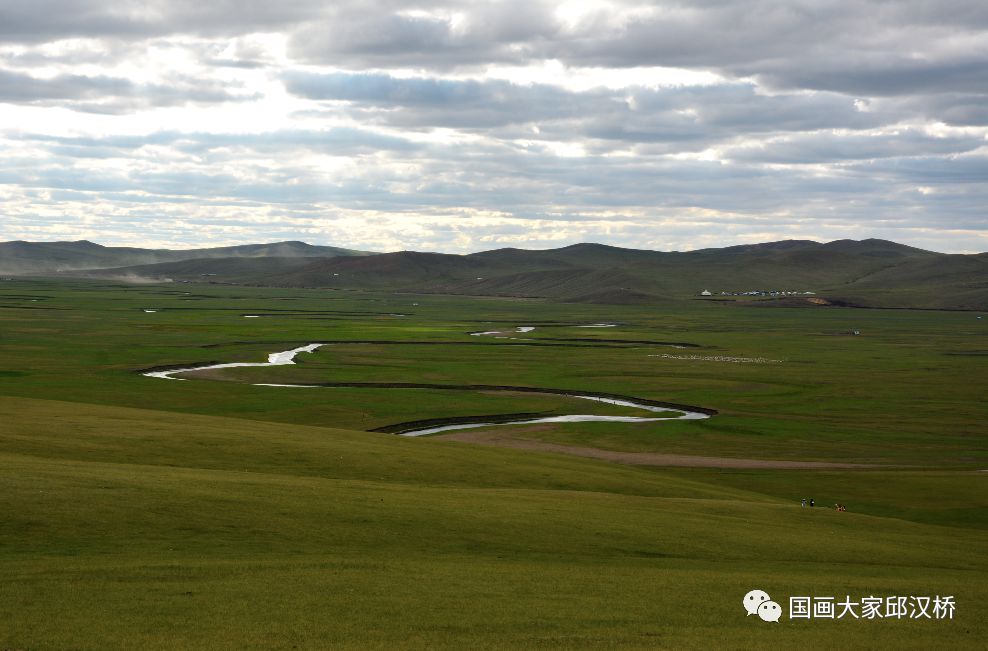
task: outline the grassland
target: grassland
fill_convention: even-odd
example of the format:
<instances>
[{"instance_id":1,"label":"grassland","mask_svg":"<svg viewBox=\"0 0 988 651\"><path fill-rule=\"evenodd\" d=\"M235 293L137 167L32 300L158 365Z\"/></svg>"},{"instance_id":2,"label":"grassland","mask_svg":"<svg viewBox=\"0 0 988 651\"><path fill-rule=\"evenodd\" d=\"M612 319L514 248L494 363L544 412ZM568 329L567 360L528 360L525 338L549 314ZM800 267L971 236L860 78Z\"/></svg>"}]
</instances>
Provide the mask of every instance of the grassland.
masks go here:
<instances>
[{"instance_id":1,"label":"grassland","mask_svg":"<svg viewBox=\"0 0 988 651\"><path fill-rule=\"evenodd\" d=\"M986 637L988 495L986 445L988 324L971 313L829 309L761 309L692 302L657 308L551 304L543 301L180 285L117 285L97 282L7 281L0 291L0 649L613 648L976 648ZM373 388L276 389L250 382L402 382L505 384L620 393L718 409L715 419L648 424L574 423L525 434L545 441L623 451L881 464L881 469L813 471L678 469L626 466L581 458L366 432L381 425L428 418L517 412L631 414L627 409L555 396ZM784 621L777 625L745 618L740 596L756 586L783 602L788 596L953 595L959 605L954 620ZM263 360L268 353L316 341L332 342L291 367L228 369L182 383L145 377L134 371L165 364ZM522 341L470 336L468 331L536 326ZM740 363L649 357L660 354L772 359L776 363ZM799 498L813 496L820 505L842 501L851 512L799 508ZM618 323L615 328L574 328L596 322ZM688 350L645 341L697 344Z\"/></svg>"}]
</instances>

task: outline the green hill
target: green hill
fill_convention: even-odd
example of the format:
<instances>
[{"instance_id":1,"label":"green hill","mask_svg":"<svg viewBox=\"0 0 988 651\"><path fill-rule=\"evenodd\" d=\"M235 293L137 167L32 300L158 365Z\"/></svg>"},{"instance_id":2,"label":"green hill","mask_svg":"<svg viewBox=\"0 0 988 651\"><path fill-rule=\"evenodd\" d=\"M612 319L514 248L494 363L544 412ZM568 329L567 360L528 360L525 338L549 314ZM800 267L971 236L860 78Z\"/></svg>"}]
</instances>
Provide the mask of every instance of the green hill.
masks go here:
<instances>
[{"instance_id":1,"label":"green hill","mask_svg":"<svg viewBox=\"0 0 988 651\"><path fill-rule=\"evenodd\" d=\"M786 306L823 304L944 309L988 309L988 257L984 255L945 255L878 239L842 240L825 243L797 240L680 252L638 250L588 243L547 250L506 248L465 255L405 251L366 255L351 251L293 243L216 249L208 256L195 251L165 253L195 256L182 262L122 266L86 273L103 277L133 276L191 281L201 280L262 286L349 289L540 298L608 304L646 303L698 298L705 289L716 299L751 304L761 301L785 301ZM107 255L103 246L73 243L72 251L81 249Z\"/></svg>"},{"instance_id":2,"label":"green hill","mask_svg":"<svg viewBox=\"0 0 988 651\"><path fill-rule=\"evenodd\" d=\"M179 250L124 247L107 247L85 240L67 242L30 242L22 241L0 242L0 274L12 275L35 274L86 269L94 269L152 264L194 259L208 259L237 257L250 258L279 257L286 258L303 258L360 255L365 253L342 248L311 245L297 241L210 248Z\"/></svg>"},{"instance_id":3,"label":"green hill","mask_svg":"<svg viewBox=\"0 0 988 651\"><path fill-rule=\"evenodd\" d=\"M942 255L911 260L906 263L881 269L857 279L843 287L834 289L831 295L849 302L883 306L917 304L926 307L983 310L988 306L988 254L973 255Z\"/></svg>"},{"instance_id":4,"label":"green hill","mask_svg":"<svg viewBox=\"0 0 988 651\"><path fill-rule=\"evenodd\" d=\"M217 280L228 283L236 283L253 280L260 275L272 275L292 271L311 264L311 258L305 257L232 257L230 258L194 259L171 262L104 269L81 270L70 272L72 276L113 279L138 279L168 281L175 279L205 281Z\"/></svg>"},{"instance_id":5,"label":"green hill","mask_svg":"<svg viewBox=\"0 0 988 651\"><path fill-rule=\"evenodd\" d=\"M683 252L645 251L590 244L539 251L503 249L462 256L406 252L377 255L359 259L331 259L269 275L260 273L250 282L262 285L392 290L475 295L542 297L556 300L621 304L697 297L703 289L724 300L745 301L778 299L771 292L798 292L803 305L814 305L805 299L816 296L868 306L973 309L988 309L988 269L985 256L940 254L881 240L841 240L824 244L806 241L790 241Z\"/></svg>"},{"instance_id":6,"label":"green hill","mask_svg":"<svg viewBox=\"0 0 988 651\"><path fill-rule=\"evenodd\" d=\"M983 532L797 505L774 495L724 486L699 472L696 477L575 458L334 429L0 396L0 456L5 472L0 475L0 569L3 573L0 638L2 648L73 649L267 649L320 648L547 649L762 648L975 648L986 630L977 613L984 597ZM890 595L952 595L960 621L789 621L770 625L744 615L741 596L757 586L786 605L791 594L868 596L877 585ZM909 474L917 491L973 488L975 480L926 473Z\"/></svg>"}]
</instances>

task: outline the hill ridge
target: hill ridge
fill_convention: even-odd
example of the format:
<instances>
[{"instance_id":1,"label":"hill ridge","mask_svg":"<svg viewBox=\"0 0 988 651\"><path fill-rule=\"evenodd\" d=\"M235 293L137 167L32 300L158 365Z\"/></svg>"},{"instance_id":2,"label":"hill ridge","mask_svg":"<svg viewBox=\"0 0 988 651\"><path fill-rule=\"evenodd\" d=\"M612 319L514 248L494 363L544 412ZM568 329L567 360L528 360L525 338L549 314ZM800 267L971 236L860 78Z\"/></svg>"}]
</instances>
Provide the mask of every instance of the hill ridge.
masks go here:
<instances>
[{"instance_id":1,"label":"hill ridge","mask_svg":"<svg viewBox=\"0 0 988 651\"><path fill-rule=\"evenodd\" d=\"M460 255L410 250L373 254L288 242L184 251L179 255L208 256L109 266L72 273L125 280L129 274L150 279L243 284L263 286L350 289L539 298L563 301L624 304L704 298L745 304L783 304L771 300L785 297L788 305L846 305L988 310L988 254L942 254L875 238L860 240L841 239L823 243L810 240L785 240L682 252L667 252L625 248L590 242L549 249L531 250L509 247ZM64 265L64 246L49 243L51 258ZM4 247L13 243L0 243L0 266L3 270ZM13 247L22 258L26 243Z\"/></svg>"}]
</instances>

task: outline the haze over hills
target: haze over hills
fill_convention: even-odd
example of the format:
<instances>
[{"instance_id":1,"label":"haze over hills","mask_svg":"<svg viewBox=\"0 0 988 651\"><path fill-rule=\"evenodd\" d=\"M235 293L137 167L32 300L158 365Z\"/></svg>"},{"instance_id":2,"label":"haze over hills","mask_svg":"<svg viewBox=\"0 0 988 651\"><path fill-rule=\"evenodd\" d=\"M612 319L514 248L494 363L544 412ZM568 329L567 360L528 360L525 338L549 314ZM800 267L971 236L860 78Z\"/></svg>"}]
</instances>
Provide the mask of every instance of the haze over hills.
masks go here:
<instances>
[{"instance_id":1,"label":"haze over hills","mask_svg":"<svg viewBox=\"0 0 988 651\"><path fill-rule=\"evenodd\" d=\"M35 265L51 270L56 251L72 250L74 265L92 265L101 259L167 258L171 260L140 264L105 264L105 268L74 272L89 276L125 279L129 277L190 282L216 282L252 285L548 298L563 301L621 304L697 298L703 289L711 293L707 300L756 302L760 305L818 305L825 302L840 305L958 309L988 309L988 254L954 255L937 253L882 240L871 239L827 242L792 240L681 252L639 250L587 243L546 250L506 248L464 255L407 251L371 254L295 242L185 251L163 251L101 247L88 242L44 244L0 243L0 269L5 267L7 247L15 244L23 268L34 262L29 253L40 256ZM765 292L754 296L738 295L752 292Z\"/></svg>"},{"instance_id":2,"label":"haze over hills","mask_svg":"<svg viewBox=\"0 0 988 651\"><path fill-rule=\"evenodd\" d=\"M34 242L20 241L0 242L0 274L17 275L91 269L111 268L198 259L239 258L268 258L272 257L295 258L331 257L345 255L366 255L366 253L337 247L311 245L297 241L183 250L137 248L133 247L107 247L85 240L58 242Z\"/></svg>"}]
</instances>

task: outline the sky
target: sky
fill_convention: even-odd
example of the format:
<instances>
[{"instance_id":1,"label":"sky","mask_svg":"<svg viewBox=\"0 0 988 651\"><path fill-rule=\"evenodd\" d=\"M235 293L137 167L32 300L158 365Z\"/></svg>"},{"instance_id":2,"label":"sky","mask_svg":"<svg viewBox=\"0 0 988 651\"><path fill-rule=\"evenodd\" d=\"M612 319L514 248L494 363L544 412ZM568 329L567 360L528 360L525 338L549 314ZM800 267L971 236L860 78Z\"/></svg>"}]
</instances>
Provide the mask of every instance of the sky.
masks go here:
<instances>
[{"instance_id":1,"label":"sky","mask_svg":"<svg viewBox=\"0 0 988 651\"><path fill-rule=\"evenodd\" d=\"M548 248L589 241L636 248L683 250L787 239L883 238L940 252L988 252L988 3L983 0L754 0L503 2L325 0L0 0L0 240L91 240L110 245L183 248L288 240L380 251L408 249L462 253L503 247Z\"/></svg>"}]
</instances>

